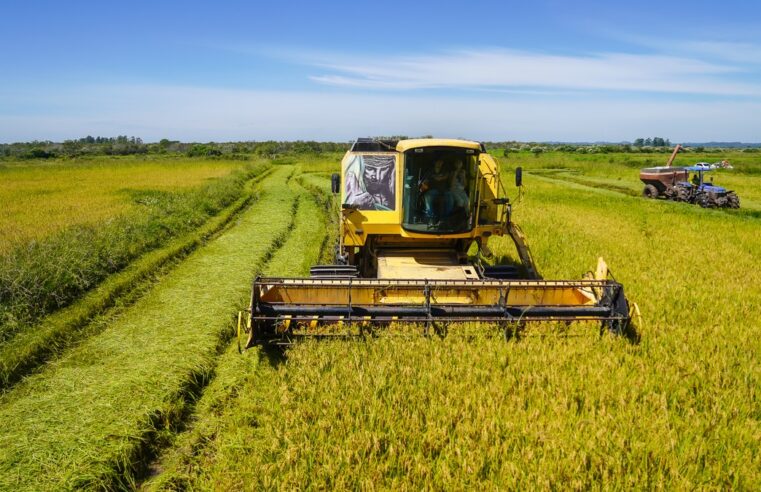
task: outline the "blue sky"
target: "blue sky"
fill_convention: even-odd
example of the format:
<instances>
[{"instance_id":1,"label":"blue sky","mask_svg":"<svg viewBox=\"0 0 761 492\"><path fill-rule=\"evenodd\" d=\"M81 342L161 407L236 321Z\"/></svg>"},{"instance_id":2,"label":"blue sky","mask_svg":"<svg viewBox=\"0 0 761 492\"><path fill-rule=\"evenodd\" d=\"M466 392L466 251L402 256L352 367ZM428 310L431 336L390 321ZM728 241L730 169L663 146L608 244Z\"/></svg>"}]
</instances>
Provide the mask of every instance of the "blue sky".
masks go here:
<instances>
[{"instance_id":1,"label":"blue sky","mask_svg":"<svg viewBox=\"0 0 761 492\"><path fill-rule=\"evenodd\" d=\"M598 2L313 2L57 2L5 0L0 7L0 142L75 138L87 135L136 135L150 142L163 138L199 141L286 139L348 140L358 136L399 134L462 137L484 140L620 141L645 136L663 136L675 141L739 140L761 142L761 7L752 1Z\"/></svg>"}]
</instances>

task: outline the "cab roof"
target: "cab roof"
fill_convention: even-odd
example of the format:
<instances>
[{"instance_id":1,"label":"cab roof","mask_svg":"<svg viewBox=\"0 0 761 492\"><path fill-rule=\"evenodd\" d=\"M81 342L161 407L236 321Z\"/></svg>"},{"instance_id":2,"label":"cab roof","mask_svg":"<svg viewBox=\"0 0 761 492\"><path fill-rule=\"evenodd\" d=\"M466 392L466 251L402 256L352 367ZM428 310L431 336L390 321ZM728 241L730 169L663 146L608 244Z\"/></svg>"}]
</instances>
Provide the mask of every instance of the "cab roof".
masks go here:
<instances>
[{"instance_id":1,"label":"cab roof","mask_svg":"<svg viewBox=\"0 0 761 492\"><path fill-rule=\"evenodd\" d=\"M397 143L396 150L399 152L404 152L411 149L423 147L447 147L468 148L478 150L484 150L483 145L479 142L455 139L441 139L431 138L429 139L414 139L402 140Z\"/></svg>"},{"instance_id":2,"label":"cab roof","mask_svg":"<svg viewBox=\"0 0 761 492\"><path fill-rule=\"evenodd\" d=\"M394 140L386 140L367 138L358 138L352 146L351 152L405 152L411 149L426 147L451 147L472 149L485 151L484 147L480 142L456 139L422 138L418 139Z\"/></svg>"}]
</instances>

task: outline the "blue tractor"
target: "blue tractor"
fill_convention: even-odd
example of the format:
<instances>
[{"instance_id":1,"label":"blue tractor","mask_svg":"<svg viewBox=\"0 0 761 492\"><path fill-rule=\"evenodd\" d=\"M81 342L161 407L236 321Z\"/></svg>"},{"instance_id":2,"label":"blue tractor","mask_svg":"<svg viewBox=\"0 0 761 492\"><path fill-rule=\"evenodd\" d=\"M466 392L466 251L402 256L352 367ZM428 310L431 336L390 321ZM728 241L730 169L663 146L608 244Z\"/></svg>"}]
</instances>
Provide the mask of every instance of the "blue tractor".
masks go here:
<instances>
[{"instance_id":1,"label":"blue tractor","mask_svg":"<svg viewBox=\"0 0 761 492\"><path fill-rule=\"evenodd\" d=\"M698 164L688 167L673 167L667 166L641 169L640 178L645 185L643 195L648 198L657 198L698 204L705 208L740 208L739 198L734 192L722 187L713 185L712 179L708 184L704 180L704 176L710 169L707 165Z\"/></svg>"},{"instance_id":2,"label":"blue tractor","mask_svg":"<svg viewBox=\"0 0 761 492\"><path fill-rule=\"evenodd\" d=\"M704 179L705 173L710 170L707 166L699 165L688 166L682 169L692 174L692 178L688 181L679 181L674 184L675 199L679 201L684 201L697 204L704 208L732 208L736 209L740 207L739 198L734 191L730 191L723 187L714 185L712 177L710 182L706 183Z\"/></svg>"}]
</instances>

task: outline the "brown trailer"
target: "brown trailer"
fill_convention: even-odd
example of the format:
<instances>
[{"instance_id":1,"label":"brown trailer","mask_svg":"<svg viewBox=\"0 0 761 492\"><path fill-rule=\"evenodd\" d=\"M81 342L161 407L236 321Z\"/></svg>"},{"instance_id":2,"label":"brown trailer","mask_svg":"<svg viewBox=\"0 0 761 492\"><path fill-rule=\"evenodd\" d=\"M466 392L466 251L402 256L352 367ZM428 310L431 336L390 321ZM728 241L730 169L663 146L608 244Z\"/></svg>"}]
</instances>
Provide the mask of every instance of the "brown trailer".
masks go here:
<instances>
[{"instance_id":1,"label":"brown trailer","mask_svg":"<svg viewBox=\"0 0 761 492\"><path fill-rule=\"evenodd\" d=\"M643 192L644 197L652 198L665 197L673 192L674 187L677 182L689 180L689 173L685 168L679 167L659 166L661 167L645 168L640 171L640 179L645 185Z\"/></svg>"}]
</instances>

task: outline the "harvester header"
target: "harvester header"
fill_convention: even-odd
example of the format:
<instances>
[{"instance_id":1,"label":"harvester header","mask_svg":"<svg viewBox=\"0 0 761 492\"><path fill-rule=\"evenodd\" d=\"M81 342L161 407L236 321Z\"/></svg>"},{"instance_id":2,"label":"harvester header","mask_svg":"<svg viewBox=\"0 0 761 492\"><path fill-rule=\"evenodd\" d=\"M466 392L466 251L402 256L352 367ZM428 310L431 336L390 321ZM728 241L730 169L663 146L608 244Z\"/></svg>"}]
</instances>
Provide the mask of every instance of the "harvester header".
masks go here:
<instances>
[{"instance_id":1,"label":"harvester header","mask_svg":"<svg viewBox=\"0 0 761 492\"><path fill-rule=\"evenodd\" d=\"M259 343L287 343L301 335L320 334L319 327L330 324L357 328L360 333L366 329L397 323L419 324L426 330L460 322L494 323L512 329L532 321L598 321L601 327L621 334L630 322L630 307L620 284L609 278L606 264L600 258L596 273L578 281L544 280L539 274L522 231L511 219L511 203L506 194L497 163L481 143L466 140L434 139L388 140L358 139L341 161L341 172L332 176L332 191L340 201L339 234L334 265L313 266L310 278L255 278L246 324L249 334L248 345ZM488 244L491 237L508 236L514 243L519 261L509 265L495 265ZM520 168L516 169L516 186L522 186Z\"/></svg>"}]
</instances>

